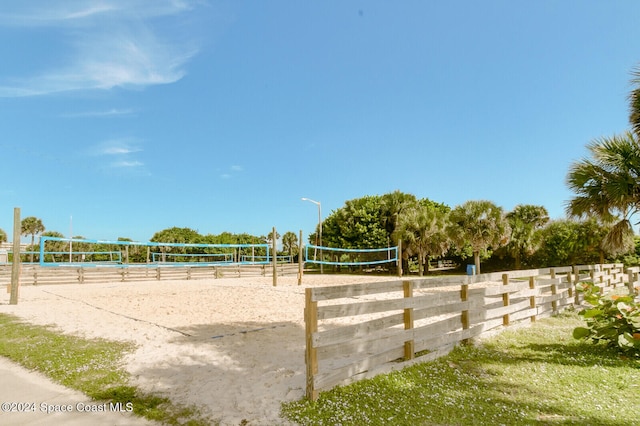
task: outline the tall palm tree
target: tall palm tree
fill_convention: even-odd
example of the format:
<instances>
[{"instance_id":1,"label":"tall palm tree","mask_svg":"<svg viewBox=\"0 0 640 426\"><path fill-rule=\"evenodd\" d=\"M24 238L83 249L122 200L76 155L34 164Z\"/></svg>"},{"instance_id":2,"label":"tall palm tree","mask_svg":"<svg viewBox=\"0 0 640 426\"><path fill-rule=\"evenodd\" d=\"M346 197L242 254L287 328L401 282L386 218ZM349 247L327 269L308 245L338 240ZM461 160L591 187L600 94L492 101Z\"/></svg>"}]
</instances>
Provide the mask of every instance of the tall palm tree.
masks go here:
<instances>
[{"instance_id":1,"label":"tall palm tree","mask_svg":"<svg viewBox=\"0 0 640 426\"><path fill-rule=\"evenodd\" d=\"M505 216L502 208L489 201L482 200L478 201L471 200L453 209L449 216L449 234L455 244L461 248L469 244L473 254L476 272L480 274L480 253L485 252L489 249L494 249L505 245L509 240L511 230Z\"/></svg>"},{"instance_id":2,"label":"tall palm tree","mask_svg":"<svg viewBox=\"0 0 640 426\"><path fill-rule=\"evenodd\" d=\"M640 137L640 66L633 71L633 77L631 81L635 87L630 94L629 98L630 106L630 112L629 117L630 123L634 132L637 137Z\"/></svg>"},{"instance_id":3,"label":"tall palm tree","mask_svg":"<svg viewBox=\"0 0 640 426\"><path fill-rule=\"evenodd\" d=\"M380 219L389 236L393 238L394 232L398 225L400 215L417 204L418 200L414 195L405 193L398 190L385 194L381 197L380 214Z\"/></svg>"},{"instance_id":4,"label":"tall palm tree","mask_svg":"<svg viewBox=\"0 0 640 426\"><path fill-rule=\"evenodd\" d=\"M531 254L535 248L536 244L535 238L536 232L549 222L549 217L548 212L545 207L533 205L517 205L514 209L505 216L511 228L511 237L507 248L515 260L515 269L521 269L521 259L523 254Z\"/></svg>"},{"instance_id":5,"label":"tall palm tree","mask_svg":"<svg viewBox=\"0 0 640 426\"><path fill-rule=\"evenodd\" d=\"M282 240L283 250L289 253L290 262L293 262L293 255L294 251L298 248L298 238L294 232L288 231L282 236Z\"/></svg>"},{"instance_id":6,"label":"tall palm tree","mask_svg":"<svg viewBox=\"0 0 640 426\"><path fill-rule=\"evenodd\" d=\"M34 259L34 245L35 235L42 233L45 229L41 219L31 216L27 217L21 221L21 235L26 236L31 235L31 244L30 251L32 252L30 258L30 262L33 263Z\"/></svg>"},{"instance_id":7,"label":"tall palm tree","mask_svg":"<svg viewBox=\"0 0 640 426\"><path fill-rule=\"evenodd\" d=\"M602 242L602 249L613 255L626 252L633 248L633 231L630 218L640 211L640 147L638 139L631 131L621 135L617 135L611 138L602 138L594 140L587 147L591 154L591 158L581 160L571 165L567 178L567 184L577 195L568 201L566 210L569 215L580 217L593 215L606 224L615 223Z\"/></svg>"},{"instance_id":8,"label":"tall palm tree","mask_svg":"<svg viewBox=\"0 0 640 426\"><path fill-rule=\"evenodd\" d=\"M450 241L446 232L447 224L447 212L433 205L415 205L414 207L406 211L399 216L398 225L396 229L396 238L400 239L408 245L407 249L418 254L419 270L419 276L423 276L423 271L428 271L429 259L432 257L439 257L444 255L450 246Z\"/></svg>"}]
</instances>

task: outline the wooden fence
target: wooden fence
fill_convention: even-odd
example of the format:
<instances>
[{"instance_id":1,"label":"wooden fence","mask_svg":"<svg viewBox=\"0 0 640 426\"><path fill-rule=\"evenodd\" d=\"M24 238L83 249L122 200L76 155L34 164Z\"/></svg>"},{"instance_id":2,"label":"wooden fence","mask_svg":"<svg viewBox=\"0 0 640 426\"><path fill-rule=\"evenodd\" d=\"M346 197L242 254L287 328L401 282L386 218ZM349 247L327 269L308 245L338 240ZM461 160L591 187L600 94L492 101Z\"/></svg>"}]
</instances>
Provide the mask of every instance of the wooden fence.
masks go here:
<instances>
[{"instance_id":1,"label":"wooden fence","mask_svg":"<svg viewBox=\"0 0 640 426\"><path fill-rule=\"evenodd\" d=\"M41 267L37 265L22 265L20 276L20 285L71 284L82 283L150 281L169 280L191 280L213 278L228 278L262 276L270 277L273 273L273 265L239 265L207 266L173 266L169 267L161 266L150 267L144 266L112 267ZM298 264L277 264L277 276L289 276L298 274ZM0 266L0 285L11 283L11 265Z\"/></svg>"},{"instance_id":2,"label":"wooden fence","mask_svg":"<svg viewBox=\"0 0 640 426\"><path fill-rule=\"evenodd\" d=\"M411 363L432 360L449 352L455 345L517 323L521 323L557 313L569 306L580 303L580 295L575 289L578 282L591 281L603 288L622 284L626 278L621 264L550 268L466 276L412 279L352 285L307 288L305 309L307 397L315 401L320 391L405 367ZM638 267L628 270L629 289L638 278Z\"/></svg>"}]
</instances>

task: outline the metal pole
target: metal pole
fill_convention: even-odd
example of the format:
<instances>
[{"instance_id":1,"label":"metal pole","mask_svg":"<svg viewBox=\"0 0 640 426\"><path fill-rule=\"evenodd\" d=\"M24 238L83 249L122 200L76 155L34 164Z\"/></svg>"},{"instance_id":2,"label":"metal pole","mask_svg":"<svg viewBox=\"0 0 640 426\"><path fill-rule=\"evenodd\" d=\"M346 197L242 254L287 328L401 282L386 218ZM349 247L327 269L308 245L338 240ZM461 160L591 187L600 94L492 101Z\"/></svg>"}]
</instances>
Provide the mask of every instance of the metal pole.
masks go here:
<instances>
[{"instance_id":1,"label":"metal pole","mask_svg":"<svg viewBox=\"0 0 640 426\"><path fill-rule=\"evenodd\" d=\"M277 240L276 236L277 236L275 227L273 227L272 240L272 249L273 253L272 253L273 275L273 286L277 286L277 250L276 243L277 245Z\"/></svg>"},{"instance_id":2,"label":"metal pole","mask_svg":"<svg viewBox=\"0 0 640 426\"><path fill-rule=\"evenodd\" d=\"M21 233L20 212L20 208L16 207L14 211L13 247L13 257L11 281L10 304L15 306L18 302L20 275L20 243Z\"/></svg>"},{"instance_id":3,"label":"metal pole","mask_svg":"<svg viewBox=\"0 0 640 426\"><path fill-rule=\"evenodd\" d=\"M317 201L307 198L303 197L302 200L304 201L308 201L318 206L318 234L316 238L317 242L319 236L319 242L315 245L322 247L322 224L321 203ZM323 265L324 264L320 263L320 273L323 274ZM316 254L317 252L317 247L314 251L314 260L317 260ZM322 250L320 247L320 260L322 263Z\"/></svg>"}]
</instances>

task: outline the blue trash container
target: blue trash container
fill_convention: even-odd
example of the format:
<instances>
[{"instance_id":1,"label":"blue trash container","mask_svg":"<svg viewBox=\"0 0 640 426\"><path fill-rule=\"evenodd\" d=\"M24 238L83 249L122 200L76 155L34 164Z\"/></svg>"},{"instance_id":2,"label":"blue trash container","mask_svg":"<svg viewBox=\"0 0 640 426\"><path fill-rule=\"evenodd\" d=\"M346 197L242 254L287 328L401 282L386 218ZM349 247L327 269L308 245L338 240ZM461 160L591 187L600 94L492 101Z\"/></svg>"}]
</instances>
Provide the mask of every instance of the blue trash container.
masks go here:
<instances>
[{"instance_id":1,"label":"blue trash container","mask_svg":"<svg viewBox=\"0 0 640 426\"><path fill-rule=\"evenodd\" d=\"M467 275L475 275L476 273L475 265L467 265Z\"/></svg>"}]
</instances>

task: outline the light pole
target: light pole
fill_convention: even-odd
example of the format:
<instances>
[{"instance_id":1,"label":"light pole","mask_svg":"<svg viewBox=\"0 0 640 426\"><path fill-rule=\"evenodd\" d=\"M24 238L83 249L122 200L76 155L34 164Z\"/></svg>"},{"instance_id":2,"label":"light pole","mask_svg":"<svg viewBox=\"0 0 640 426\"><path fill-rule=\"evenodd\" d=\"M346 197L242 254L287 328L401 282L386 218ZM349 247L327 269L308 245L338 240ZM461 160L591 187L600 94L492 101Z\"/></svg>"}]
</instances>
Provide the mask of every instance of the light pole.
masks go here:
<instances>
[{"instance_id":1,"label":"light pole","mask_svg":"<svg viewBox=\"0 0 640 426\"><path fill-rule=\"evenodd\" d=\"M318 207L318 216L319 242L317 245L321 247L322 245L322 221L321 216L322 218L321 209L321 203L317 201L307 198L304 197L300 199L303 201L308 201L314 204ZM320 263L320 272L322 275L323 271L323 265L324 264ZM322 249L320 249L320 256L322 262Z\"/></svg>"}]
</instances>

